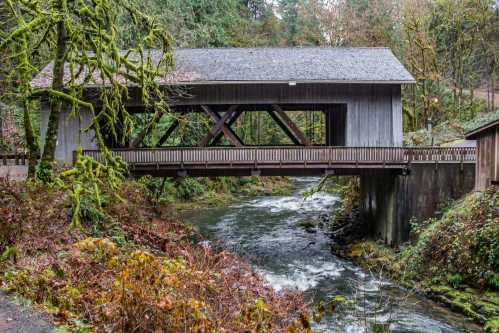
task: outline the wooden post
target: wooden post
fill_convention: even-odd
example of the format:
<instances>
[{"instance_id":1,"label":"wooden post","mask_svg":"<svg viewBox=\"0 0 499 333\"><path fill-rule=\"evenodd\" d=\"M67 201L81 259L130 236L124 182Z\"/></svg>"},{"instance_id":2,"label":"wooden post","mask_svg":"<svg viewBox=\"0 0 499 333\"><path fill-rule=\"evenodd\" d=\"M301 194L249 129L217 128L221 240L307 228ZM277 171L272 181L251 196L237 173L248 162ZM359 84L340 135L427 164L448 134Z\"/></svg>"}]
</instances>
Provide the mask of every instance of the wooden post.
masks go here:
<instances>
[{"instance_id":1,"label":"wooden post","mask_svg":"<svg viewBox=\"0 0 499 333\"><path fill-rule=\"evenodd\" d=\"M231 126L235 123L242 113L242 110L236 110L233 114L233 115L227 122L227 126L229 130L233 131L231 128ZM215 138L212 142L211 145L215 145L220 141L223 136L223 134L221 131Z\"/></svg>"},{"instance_id":2,"label":"wooden post","mask_svg":"<svg viewBox=\"0 0 499 333\"><path fill-rule=\"evenodd\" d=\"M218 114L214 112L218 119L215 124L210 131L207 136L206 135L200 143L199 146L203 147L208 146L211 140L219 134L221 133L222 129L222 127L227 125L226 122L231 118L237 107L233 105L226 111L222 117Z\"/></svg>"},{"instance_id":3,"label":"wooden post","mask_svg":"<svg viewBox=\"0 0 499 333\"><path fill-rule=\"evenodd\" d=\"M156 145L156 147L161 147L167 140L179 125L180 123L178 119L175 119L173 123L171 125L160 139Z\"/></svg>"},{"instance_id":4,"label":"wooden post","mask_svg":"<svg viewBox=\"0 0 499 333\"><path fill-rule=\"evenodd\" d=\"M286 114L280 107L279 105L274 104L272 106L274 110L281 119L288 127L298 139L302 145L306 146L310 146L310 142L306 136L303 133L296 125Z\"/></svg>"},{"instance_id":5,"label":"wooden post","mask_svg":"<svg viewBox=\"0 0 499 333\"><path fill-rule=\"evenodd\" d=\"M301 144L300 142L293 134L289 129L281 120L275 113L273 110L268 110L267 112L271 117L278 125L289 138L295 145L299 145Z\"/></svg>"}]
</instances>

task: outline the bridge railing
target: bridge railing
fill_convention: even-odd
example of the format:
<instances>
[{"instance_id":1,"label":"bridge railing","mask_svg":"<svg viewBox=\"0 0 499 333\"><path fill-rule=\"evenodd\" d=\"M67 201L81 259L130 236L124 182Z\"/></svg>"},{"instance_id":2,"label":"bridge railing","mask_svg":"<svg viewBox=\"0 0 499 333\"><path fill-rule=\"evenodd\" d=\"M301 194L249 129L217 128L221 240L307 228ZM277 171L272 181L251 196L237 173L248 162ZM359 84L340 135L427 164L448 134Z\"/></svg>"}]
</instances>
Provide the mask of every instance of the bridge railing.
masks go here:
<instances>
[{"instance_id":1,"label":"bridge railing","mask_svg":"<svg viewBox=\"0 0 499 333\"><path fill-rule=\"evenodd\" d=\"M405 159L409 161L419 161L426 162L430 161L451 162L472 162L476 161L476 147L405 147Z\"/></svg>"},{"instance_id":2,"label":"bridge railing","mask_svg":"<svg viewBox=\"0 0 499 333\"><path fill-rule=\"evenodd\" d=\"M338 164L344 163L367 164L403 164L414 162L434 161L449 162L465 162L476 161L476 149L472 147L345 147L317 147L215 147L199 148L195 147L181 148L139 149L115 149L110 152L120 157L130 164L137 165L155 165L216 164L285 164L302 163L315 164L319 163ZM100 151L88 150L84 154L102 162L103 157Z\"/></svg>"},{"instance_id":3,"label":"bridge railing","mask_svg":"<svg viewBox=\"0 0 499 333\"><path fill-rule=\"evenodd\" d=\"M3 166L10 165L27 165L28 163L28 154L26 153L12 153L6 154L0 153L0 166L5 165Z\"/></svg>"}]
</instances>

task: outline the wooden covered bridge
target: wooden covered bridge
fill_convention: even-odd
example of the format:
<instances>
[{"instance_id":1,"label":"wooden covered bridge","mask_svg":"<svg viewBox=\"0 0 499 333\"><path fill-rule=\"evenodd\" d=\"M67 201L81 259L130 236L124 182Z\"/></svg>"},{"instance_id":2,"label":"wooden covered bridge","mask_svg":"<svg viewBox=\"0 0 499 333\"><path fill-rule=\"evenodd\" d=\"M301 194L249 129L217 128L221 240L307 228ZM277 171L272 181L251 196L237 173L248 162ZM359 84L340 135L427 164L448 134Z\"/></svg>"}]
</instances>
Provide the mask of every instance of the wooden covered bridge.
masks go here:
<instances>
[{"instance_id":1,"label":"wooden covered bridge","mask_svg":"<svg viewBox=\"0 0 499 333\"><path fill-rule=\"evenodd\" d=\"M181 97L170 97L169 103L174 114L169 125L156 141L148 146L139 142L139 148L132 149L109 142L112 151L128 162L133 173L166 176L279 175L361 174L365 171L392 172L399 174L406 171L408 163L415 161L463 162L474 159L473 149L418 149L402 148L402 120L401 85L414 83L414 79L387 48L255 48L251 49L179 49L174 52L176 67L174 72L177 79L173 84L184 92ZM80 118L71 118L68 111L61 115L59 140L56 151L56 159L71 164L75 149L81 144L86 153L100 159L92 132L83 133L91 118L83 110ZM265 143L254 146L244 142L233 126L242 115L249 112L264 112L275 124L275 130L284 133L288 143ZM180 126L179 119L189 113L204 114L213 126L200 136L195 146L181 147L172 138ZM295 111L321 113L321 141L315 142L292 120ZM137 97L125 102L130 113L148 113ZM35 85L42 86L50 75L50 65L35 80ZM48 119L48 112L42 112L42 136ZM134 88L130 87L132 97Z\"/></svg>"},{"instance_id":2,"label":"wooden covered bridge","mask_svg":"<svg viewBox=\"0 0 499 333\"><path fill-rule=\"evenodd\" d=\"M438 165L450 165L463 180L470 177L464 167L475 160L475 148L403 148L401 86L416 82L388 48L227 48L223 49L178 49L173 53L176 64L173 82L169 81L167 86L181 89L184 93L168 99L173 117L156 140L146 139L133 149L109 141L113 154L119 155L129 163L131 172L137 175L172 176L277 175L311 175L338 174L361 175L364 214L378 221L383 220L384 225L376 227L377 232L388 242L396 242L408 236L408 222L412 215L427 215L424 205L432 212L449 192L451 197L458 197L462 191L455 188L460 182L445 167L442 175L435 171ZM71 117L68 109L60 115L56 159L68 164L72 163L74 151L81 145L85 154L101 159L92 131L82 132L90 123L90 114L83 110L78 118ZM248 142L234 126L243 114L263 113L274 122L276 131L286 138L286 142ZM186 145L175 137L181 126L179 119L189 115L204 115L212 125L202 133L191 133L197 140L194 144ZM322 126L320 140L312 139L305 129L295 121L297 112L320 114ZM423 181L439 188L414 191L414 198L405 198L401 193L413 185L403 175L414 172L415 183ZM133 92L137 89L130 85L130 99L123 102L130 113L141 114L149 112ZM47 87L51 73L50 64L34 81L34 86ZM43 137L48 121L48 111L42 108L41 117L41 132ZM88 91L99 90L99 85L93 85ZM99 109L99 100L94 100L95 107Z\"/></svg>"}]
</instances>

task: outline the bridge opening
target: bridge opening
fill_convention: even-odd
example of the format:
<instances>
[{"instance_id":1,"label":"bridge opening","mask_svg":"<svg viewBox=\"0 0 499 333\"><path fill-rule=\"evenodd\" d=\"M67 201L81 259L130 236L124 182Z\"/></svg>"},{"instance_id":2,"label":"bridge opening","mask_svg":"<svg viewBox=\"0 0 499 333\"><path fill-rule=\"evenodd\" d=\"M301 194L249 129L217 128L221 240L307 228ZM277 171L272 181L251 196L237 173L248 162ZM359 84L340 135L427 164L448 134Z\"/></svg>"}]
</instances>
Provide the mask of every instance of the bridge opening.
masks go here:
<instances>
[{"instance_id":1,"label":"bridge opening","mask_svg":"<svg viewBox=\"0 0 499 333\"><path fill-rule=\"evenodd\" d=\"M139 132L134 133L134 137L116 142L111 134L107 143L111 148L197 147L232 146L240 147L249 146L346 146L347 104L243 104L241 105L224 105L172 106L172 112L163 115L155 128L142 138L138 138ZM153 116L153 111L142 108L133 107L128 110L133 114L138 128L143 124L148 124Z\"/></svg>"}]
</instances>

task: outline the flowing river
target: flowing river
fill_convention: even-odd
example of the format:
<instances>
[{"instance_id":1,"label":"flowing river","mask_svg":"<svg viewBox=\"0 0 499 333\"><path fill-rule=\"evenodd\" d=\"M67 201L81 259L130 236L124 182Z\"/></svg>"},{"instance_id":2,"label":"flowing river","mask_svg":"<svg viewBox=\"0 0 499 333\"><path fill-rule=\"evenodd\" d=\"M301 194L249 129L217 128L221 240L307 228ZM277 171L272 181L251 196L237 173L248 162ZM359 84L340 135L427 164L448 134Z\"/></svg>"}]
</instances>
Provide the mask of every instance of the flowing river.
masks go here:
<instances>
[{"instance_id":1,"label":"flowing river","mask_svg":"<svg viewBox=\"0 0 499 333\"><path fill-rule=\"evenodd\" d=\"M332 194L317 193L305 200L301 193L318 183L318 178L294 178L296 189L292 195L286 196L256 197L232 206L191 212L187 214L186 219L198 227L204 236L248 260L266 279L277 291L286 288L297 288L309 294L315 301L328 300L340 295L354 301L352 306L326 318L318 328L325 332L380 332L379 327L391 332L429 332L433 333L478 332L478 327L467 322L461 317L390 282L377 274L366 271L352 263L339 258L331 253L331 239L318 228L312 232L306 230L301 224L333 210L339 199Z\"/></svg>"}]
</instances>

